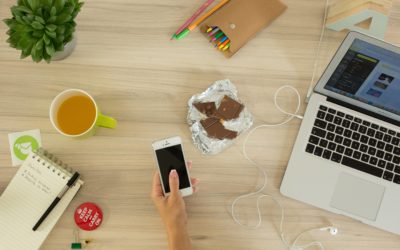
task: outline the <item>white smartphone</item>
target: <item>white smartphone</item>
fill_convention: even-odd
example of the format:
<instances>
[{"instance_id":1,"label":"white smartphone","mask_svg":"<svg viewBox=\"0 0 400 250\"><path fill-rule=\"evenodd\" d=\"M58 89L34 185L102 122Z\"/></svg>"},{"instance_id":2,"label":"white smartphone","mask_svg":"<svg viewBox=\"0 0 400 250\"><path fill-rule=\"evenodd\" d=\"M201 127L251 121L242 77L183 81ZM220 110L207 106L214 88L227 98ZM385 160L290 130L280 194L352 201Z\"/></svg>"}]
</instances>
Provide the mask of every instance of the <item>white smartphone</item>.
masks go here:
<instances>
[{"instance_id":1,"label":"white smartphone","mask_svg":"<svg viewBox=\"0 0 400 250\"><path fill-rule=\"evenodd\" d=\"M193 194L193 190L192 185L190 179L189 173L183 151L181 138L179 136L170 138L157 141L152 144L154 150L158 165L161 182L164 194L166 196L170 195L169 176L171 170L175 169L179 176L179 189L182 196L188 196Z\"/></svg>"}]
</instances>

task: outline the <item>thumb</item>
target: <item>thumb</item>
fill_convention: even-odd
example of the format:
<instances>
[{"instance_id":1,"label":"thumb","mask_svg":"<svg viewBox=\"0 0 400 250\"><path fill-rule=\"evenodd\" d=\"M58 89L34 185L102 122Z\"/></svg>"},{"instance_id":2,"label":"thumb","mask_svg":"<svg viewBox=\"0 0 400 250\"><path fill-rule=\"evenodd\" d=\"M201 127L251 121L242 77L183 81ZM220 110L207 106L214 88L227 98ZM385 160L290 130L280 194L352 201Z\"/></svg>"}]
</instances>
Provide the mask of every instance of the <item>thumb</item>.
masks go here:
<instances>
[{"instance_id":1,"label":"thumb","mask_svg":"<svg viewBox=\"0 0 400 250\"><path fill-rule=\"evenodd\" d=\"M171 196L175 196L179 195L179 179L177 171L174 169L170 171L169 178L169 182L171 194Z\"/></svg>"}]
</instances>

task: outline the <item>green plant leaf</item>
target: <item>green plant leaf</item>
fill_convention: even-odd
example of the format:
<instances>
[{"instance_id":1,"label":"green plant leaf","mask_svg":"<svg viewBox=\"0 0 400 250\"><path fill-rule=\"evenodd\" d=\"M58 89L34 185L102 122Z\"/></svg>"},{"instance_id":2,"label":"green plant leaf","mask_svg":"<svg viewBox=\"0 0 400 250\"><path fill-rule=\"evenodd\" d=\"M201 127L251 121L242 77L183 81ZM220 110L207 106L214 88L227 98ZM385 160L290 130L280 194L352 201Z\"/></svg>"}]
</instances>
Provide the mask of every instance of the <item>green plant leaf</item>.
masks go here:
<instances>
[{"instance_id":1,"label":"green plant leaf","mask_svg":"<svg viewBox=\"0 0 400 250\"><path fill-rule=\"evenodd\" d=\"M24 14L18 9L18 6L12 6L14 7L10 7L12 8L10 9L12 14L14 17L21 16Z\"/></svg>"},{"instance_id":2,"label":"green plant leaf","mask_svg":"<svg viewBox=\"0 0 400 250\"><path fill-rule=\"evenodd\" d=\"M35 22L32 22L31 26L35 29L38 30L42 30L44 27L42 24L37 21L33 21Z\"/></svg>"},{"instance_id":3,"label":"green plant leaf","mask_svg":"<svg viewBox=\"0 0 400 250\"><path fill-rule=\"evenodd\" d=\"M56 16L57 12L57 10L55 6L52 6L50 11L50 15L52 16Z\"/></svg>"},{"instance_id":4,"label":"green plant leaf","mask_svg":"<svg viewBox=\"0 0 400 250\"><path fill-rule=\"evenodd\" d=\"M55 52L55 48L54 48L53 44L49 44L51 45L48 45L45 47L46 51L46 53L52 57L53 56Z\"/></svg>"},{"instance_id":5,"label":"green plant leaf","mask_svg":"<svg viewBox=\"0 0 400 250\"><path fill-rule=\"evenodd\" d=\"M34 20L32 19L27 16L23 16L22 18L25 22L26 23L30 23Z\"/></svg>"},{"instance_id":6,"label":"green plant leaf","mask_svg":"<svg viewBox=\"0 0 400 250\"><path fill-rule=\"evenodd\" d=\"M31 54L33 61L38 63L39 62L42 60L43 51L42 50L38 51L40 50L34 50Z\"/></svg>"},{"instance_id":7,"label":"green plant leaf","mask_svg":"<svg viewBox=\"0 0 400 250\"><path fill-rule=\"evenodd\" d=\"M17 27L16 30L16 31L24 33L29 33L35 31L31 26L25 25L18 25L21 27Z\"/></svg>"},{"instance_id":8,"label":"green plant leaf","mask_svg":"<svg viewBox=\"0 0 400 250\"><path fill-rule=\"evenodd\" d=\"M51 16L47 21L47 23L51 23L49 24L55 23L55 22L57 18L57 16Z\"/></svg>"},{"instance_id":9,"label":"green plant leaf","mask_svg":"<svg viewBox=\"0 0 400 250\"><path fill-rule=\"evenodd\" d=\"M51 31L55 31L57 28L57 26L53 24L47 24L46 27L47 30Z\"/></svg>"},{"instance_id":10,"label":"green plant leaf","mask_svg":"<svg viewBox=\"0 0 400 250\"><path fill-rule=\"evenodd\" d=\"M40 40L36 42L36 43L32 48L31 52L31 56L34 62L40 62L42 60L43 54L43 41L41 38ZM39 42L41 41L42 43Z\"/></svg>"},{"instance_id":11,"label":"green plant leaf","mask_svg":"<svg viewBox=\"0 0 400 250\"><path fill-rule=\"evenodd\" d=\"M58 26L56 32L59 34L63 34L65 31L65 26Z\"/></svg>"},{"instance_id":12,"label":"green plant leaf","mask_svg":"<svg viewBox=\"0 0 400 250\"><path fill-rule=\"evenodd\" d=\"M64 43L56 41L55 43L54 41L54 46L57 52L58 51L63 51L64 49Z\"/></svg>"},{"instance_id":13,"label":"green plant leaf","mask_svg":"<svg viewBox=\"0 0 400 250\"><path fill-rule=\"evenodd\" d=\"M27 1L28 0L18 0L17 2L18 6L25 6L30 7Z\"/></svg>"},{"instance_id":14,"label":"green plant leaf","mask_svg":"<svg viewBox=\"0 0 400 250\"><path fill-rule=\"evenodd\" d=\"M50 38L45 34L44 33L43 38L45 45L49 45L51 42Z\"/></svg>"},{"instance_id":15,"label":"green plant leaf","mask_svg":"<svg viewBox=\"0 0 400 250\"><path fill-rule=\"evenodd\" d=\"M27 3L29 3L29 5L33 11L34 12L36 12L37 9L40 5L40 0L27 0Z\"/></svg>"},{"instance_id":16,"label":"green plant leaf","mask_svg":"<svg viewBox=\"0 0 400 250\"><path fill-rule=\"evenodd\" d=\"M38 41L35 46L35 50L43 50L44 44L43 39L42 39L38 40Z\"/></svg>"},{"instance_id":17,"label":"green plant leaf","mask_svg":"<svg viewBox=\"0 0 400 250\"><path fill-rule=\"evenodd\" d=\"M18 23L22 24L26 24L25 21L20 17L22 16L16 16L15 19Z\"/></svg>"},{"instance_id":18,"label":"green plant leaf","mask_svg":"<svg viewBox=\"0 0 400 250\"><path fill-rule=\"evenodd\" d=\"M30 51L32 50L27 49L23 49L21 52L20 60L21 59L23 59L29 56L30 55Z\"/></svg>"},{"instance_id":19,"label":"green plant leaf","mask_svg":"<svg viewBox=\"0 0 400 250\"><path fill-rule=\"evenodd\" d=\"M43 9L44 8L40 7L35 11L36 16L41 16L42 18L43 14Z\"/></svg>"},{"instance_id":20,"label":"green plant leaf","mask_svg":"<svg viewBox=\"0 0 400 250\"><path fill-rule=\"evenodd\" d=\"M64 43L65 41L64 42L65 36L64 35L60 35L56 37L58 38L56 40L59 42Z\"/></svg>"},{"instance_id":21,"label":"green plant leaf","mask_svg":"<svg viewBox=\"0 0 400 250\"><path fill-rule=\"evenodd\" d=\"M57 18L56 23L58 24L62 24L67 22L71 20L72 18L73 17L69 14L65 12L61 13Z\"/></svg>"},{"instance_id":22,"label":"green plant leaf","mask_svg":"<svg viewBox=\"0 0 400 250\"><path fill-rule=\"evenodd\" d=\"M70 15L73 13L75 8L73 6L69 6L71 7L64 8L63 13L65 12L69 14Z\"/></svg>"},{"instance_id":23,"label":"green plant leaf","mask_svg":"<svg viewBox=\"0 0 400 250\"><path fill-rule=\"evenodd\" d=\"M25 6L20 6L22 5L18 6L15 8L19 11L24 13L31 14L33 13L32 10Z\"/></svg>"},{"instance_id":24,"label":"green plant leaf","mask_svg":"<svg viewBox=\"0 0 400 250\"><path fill-rule=\"evenodd\" d=\"M53 32L46 30L45 29L45 33L50 37L56 39L57 35L56 36L56 32L53 31Z\"/></svg>"},{"instance_id":25,"label":"green plant leaf","mask_svg":"<svg viewBox=\"0 0 400 250\"><path fill-rule=\"evenodd\" d=\"M65 0L55 0L54 5L56 8L58 13L60 13L63 9L65 5Z\"/></svg>"},{"instance_id":26,"label":"green plant leaf","mask_svg":"<svg viewBox=\"0 0 400 250\"><path fill-rule=\"evenodd\" d=\"M32 32L32 36L36 38L42 38L44 34L44 31L42 30L36 30Z\"/></svg>"},{"instance_id":27,"label":"green plant leaf","mask_svg":"<svg viewBox=\"0 0 400 250\"><path fill-rule=\"evenodd\" d=\"M67 36L64 42L66 43L64 44L70 43L68 42L72 41L73 37L74 36L71 35Z\"/></svg>"},{"instance_id":28,"label":"green plant leaf","mask_svg":"<svg viewBox=\"0 0 400 250\"><path fill-rule=\"evenodd\" d=\"M43 5L45 6L49 6L49 7L53 5L53 0L41 0L43 1Z\"/></svg>"},{"instance_id":29,"label":"green plant leaf","mask_svg":"<svg viewBox=\"0 0 400 250\"><path fill-rule=\"evenodd\" d=\"M31 42L31 40L28 36L24 36L26 37L21 38L18 43L17 48L21 48L21 50L22 50L30 46Z\"/></svg>"},{"instance_id":30,"label":"green plant leaf","mask_svg":"<svg viewBox=\"0 0 400 250\"><path fill-rule=\"evenodd\" d=\"M39 16L35 16L35 20L44 25L46 24L45 20L41 17Z\"/></svg>"},{"instance_id":31,"label":"green plant leaf","mask_svg":"<svg viewBox=\"0 0 400 250\"><path fill-rule=\"evenodd\" d=\"M14 19L4 19L3 21L7 26L11 28L10 25L12 25L16 22L15 21Z\"/></svg>"},{"instance_id":32,"label":"green plant leaf","mask_svg":"<svg viewBox=\"0 0 400 250\"><path fill-rule=\"evenodd\" d=\"M43 53L43 57L46 62L48 63L52 62L51 61L52 56L48 55L47 53Z\"/></svg>"}]
</instances>

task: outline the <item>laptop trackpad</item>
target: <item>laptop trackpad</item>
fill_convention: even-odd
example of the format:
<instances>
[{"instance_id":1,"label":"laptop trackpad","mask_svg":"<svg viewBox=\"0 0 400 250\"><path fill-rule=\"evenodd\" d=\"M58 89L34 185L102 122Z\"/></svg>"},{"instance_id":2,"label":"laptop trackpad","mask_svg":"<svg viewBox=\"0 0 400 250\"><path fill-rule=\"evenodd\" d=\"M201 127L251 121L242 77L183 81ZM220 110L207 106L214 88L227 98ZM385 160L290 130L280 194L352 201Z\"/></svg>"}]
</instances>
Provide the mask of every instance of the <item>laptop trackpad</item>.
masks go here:
<instances>
[{"instance_id":1,"label":"laptop trackpad","mask_svg":"<svg viewBox=\"0 0 400 250\"><path fill-rule=\"evenodd\" d=\"M365 218L370 220L375 221L379 210L384 193L385 187L365 180L346 173L341 173L338 179L332 199L330 205L335 208L357 216Z\"/></svg>"}]
</instances>

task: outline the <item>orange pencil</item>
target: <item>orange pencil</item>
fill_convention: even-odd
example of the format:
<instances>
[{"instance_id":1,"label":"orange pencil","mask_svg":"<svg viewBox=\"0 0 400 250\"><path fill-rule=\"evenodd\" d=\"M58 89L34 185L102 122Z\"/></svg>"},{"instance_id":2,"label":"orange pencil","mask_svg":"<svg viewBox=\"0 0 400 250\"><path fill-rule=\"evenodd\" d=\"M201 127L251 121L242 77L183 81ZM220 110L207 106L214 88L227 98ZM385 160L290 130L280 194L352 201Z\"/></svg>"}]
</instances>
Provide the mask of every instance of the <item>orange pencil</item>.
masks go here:
<instances>
[{"instance_id":1,"label":"orange pencil","mask_svg":"<svg viewBox=\"0 0 400 250\"><path fill-rule=\"evenodd\" d=\"M225 51L230 48L230 43L224 47L222 51Z\"/></svg>"},{"instance_id":2,"label":"orange pencil","mask_svg":"<svg viewBox=\"0 0 400 250\"><path fill-rule=\"evenodd\" d=\"M219 47L220 50L224 48L230 41L228 38L226 41L222 43Z\"/></svg>"},{"instance_id":3,"label":"orange pencil","mask_svg":"<svg viewBox=\"0 0 400 250\"><path fill-rule=\"evenodd\" d=\"M222 0L220 3L215 6L208 12L201 17L189 26L188 28L191 32L193 30L201 23L207 18L213 14L215 12L225 5L225 4L229 2L231 0Z\"/></svg>"},{"instance_id":4,"label":"orange pencil","mask_svg":"<svg viewBox=\"0 0 400 250\"><path fill-rule=\"evenodd\" d=\"M230 1L231 0L222 0L220 3L215 6L208 12L194 22L190 25L183 31L175 37L175 39L179 40L184 38L200 24L206 19L222 7Z\"/></svg>"}]
</instances>

